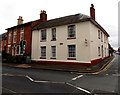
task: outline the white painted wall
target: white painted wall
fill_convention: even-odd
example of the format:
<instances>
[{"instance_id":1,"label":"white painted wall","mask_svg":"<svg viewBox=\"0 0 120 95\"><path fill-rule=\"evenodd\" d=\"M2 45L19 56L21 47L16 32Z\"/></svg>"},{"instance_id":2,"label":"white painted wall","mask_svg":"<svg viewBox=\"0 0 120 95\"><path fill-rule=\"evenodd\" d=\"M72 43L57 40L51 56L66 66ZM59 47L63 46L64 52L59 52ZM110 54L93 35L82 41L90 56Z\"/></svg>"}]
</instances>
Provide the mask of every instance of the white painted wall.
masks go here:
<instances>
[{"instance_id":1,"label":"white painted wall","mask_svg":"<svg viewBox=\"0 0 120 95\"><path fill-rule=\"evenodd\" d=\"M100 56L99 58L98 53L98 46L104 45L104 47L108 48L108 45L105 43L101 43L101 39L98 39L98 33L97 35L98 28L89 21L85 21L87 22L83 22L72 24L70 25L76 25L76 39L73 39L67 40L68 34L68 29L67 31L68 25L59 26L55 27L47 28L47 38L46 42L40 42L41 38L41 30L36 30L32 32L32 54L31 56L32 60L36 60L53 61L58 61L71 62L90 63L91 61L92 60L97 59L102 57ZM68 45L76 45L76 60L67 60L68 56ZM42 46L46 46L46 59L40 59L41 55L40 47ZM51 57L51 46L56 46L56 59L50 59ZM52 28L56 28L56 41L51 41L52 38L51 31ZM87 39L88 43L87 47L85 44L85 39ZM60 45L60 43L63 43L63 45ZM108 51L107 54L108 56Z\"/></svg>"},{"instance_id":2,"label":"white painted wall","mask_svg":"<svg viewBox=\"0 0 120 95\"><path fill-rule=\"evenodd\" d=\"M99 39L98 38L98 30L100 30L100 33L101 32L103 33L102 34L104 34L103 32L103 31L102 31L100 29L95 26L95 25L90 22L90 46L91 56L91 60L93 60L97 59L102 58L102 54L101 47L103 44L104 50L103 48L104 52L103 50L104 54L104 58L105 56L105 47L106 49L106 56L110 55L108 53L108 39L106 43L104 43L104 35L103 35L103 42L101 42L101 38ZM100 52L101 56L98 56L98 47L100 47ZM100 38L101 36L101 33L100 34Z\"/></svg>"}]
</instances>

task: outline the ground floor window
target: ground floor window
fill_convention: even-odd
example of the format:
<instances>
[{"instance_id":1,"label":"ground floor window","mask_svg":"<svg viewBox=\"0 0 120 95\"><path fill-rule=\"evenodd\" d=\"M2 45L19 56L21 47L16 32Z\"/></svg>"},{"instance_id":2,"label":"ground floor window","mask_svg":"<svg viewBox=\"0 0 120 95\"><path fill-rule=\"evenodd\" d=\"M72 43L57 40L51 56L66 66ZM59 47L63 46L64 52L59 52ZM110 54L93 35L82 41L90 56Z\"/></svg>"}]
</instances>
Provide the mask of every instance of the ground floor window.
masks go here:
<instances>
[{"instance_id":1,"label":"ground floor window","mask_svg":"<svg viewBox=\"0 0 120 95\"><path fill-rule=\"evenodd\" d=\"M74 45L68 45L68 56L69 58L73 58L76 57L76 46Z\"/></svg>"},{"instance_id":2,"label":"ground floor window","mask_svg":"<svg viewBox=\"0 0 120 95\"><path fill-rule=\"evenodd\" d=\"M100 56L100 47L98 47L98 56Z\"/></svg>"},{"instance_id":3,"label":"ground floor window","mask_svg":"<svg viewBox=\"0 0 120 95\"><path fill-rule=\"evenodd\" d=\"M52 57L56 57L56 46L51 46Z\"/></svg>"},{"instance_id":4,"label":"ground floor window","mask_svg":"<svg viewBox=\"0 0 120 95\"><path fill-rule=\"evenodd\" d=\"M46 46L41 46L41 57L46 57Z\"/></svg>"},{"instance_id":5,"label":"ground floor window","mask_svg":"<svg viewBox=\"0 0 120 95\"><path fill-rule=\"evenodd\" d=\"M20 47L18 45L16 48L16 54L19 54L20 52Z\"/></svg>"},{"instance_id":6,"label":"ground floor window","mask_svg":"<svg viewBox=\"0 0 120 95\"><path fill-rule=\"evenodd\" d=\"M8 53L10 53L10 51L11 47L9 45L8 47Z\"/></svg>"},{"instance_id":7,"label":"ground floor window","mask_svg":"<svg viewBox=\"0 0 120 95\"><path fill-rule=\"evenodd\" d=\"M105 49L105 57L106 55L106 47Z\"/></svg>"}]
</instances>

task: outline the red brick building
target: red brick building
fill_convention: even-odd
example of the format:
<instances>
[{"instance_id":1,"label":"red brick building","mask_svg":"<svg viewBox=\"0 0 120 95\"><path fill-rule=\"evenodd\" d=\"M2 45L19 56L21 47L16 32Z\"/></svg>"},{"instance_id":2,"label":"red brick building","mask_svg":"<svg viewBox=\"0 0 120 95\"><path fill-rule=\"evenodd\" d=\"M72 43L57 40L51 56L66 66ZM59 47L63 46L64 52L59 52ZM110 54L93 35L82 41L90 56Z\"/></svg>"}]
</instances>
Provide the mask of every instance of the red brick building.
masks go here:
<instances>
[{"instance_id":1,"label":"red brick building","mask_svg":"<svg viewBox=\"0 0 120 95\"><path fill-rule=\"evenodd\" d=\"M21 49L20 44L21 40L25 40L26 42L25 53L30 56L31 54L31 48L32 32L32 28L39 23L47 20L47 16L46 11L41 11L40 15L40 19L33 21L25 23L23 23L23 20L21 16L19 16L18 21L18 25L5 29L7 30L6 43L6 53L8 53L14 56L18 55L22 55L24 53L21 53Z\"/></svg>"},{"instance_id":2,"label":"red brick building","mask_svg":"<svg viewBox=\"0 0 120 95\"><path fill-rule=\"evenodd\" d=\"M7 50L6 49L6 33L4 33L0 35L0 47L1 51Z\"/></svg>"}]
</instances>

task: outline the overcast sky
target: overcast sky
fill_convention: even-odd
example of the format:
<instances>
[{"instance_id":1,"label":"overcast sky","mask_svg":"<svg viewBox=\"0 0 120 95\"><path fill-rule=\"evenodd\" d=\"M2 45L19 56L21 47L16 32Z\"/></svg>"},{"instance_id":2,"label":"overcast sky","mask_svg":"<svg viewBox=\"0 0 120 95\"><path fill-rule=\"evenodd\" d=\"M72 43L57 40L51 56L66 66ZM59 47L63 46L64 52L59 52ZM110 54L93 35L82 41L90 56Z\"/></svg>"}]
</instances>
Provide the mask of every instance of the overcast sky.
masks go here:
<instances>
[{"instance_id":1,"label":"overcast sky","mask_svg":"<svg viewBox=\"0 0 120 95\"><path fill-rule=\"evenodd\" d=\"M93 3L95 8L96 16L96 21L108 32L110 36L109 38L109 42L115 50L118 46L118 1L120 0L1 0L0 5L0 34L1 34L7 31L4 29L17 25L17 20L19 16L23 16L24 22L24 23L27 22L39 19L40 17L39 15L41 10L45 10L47 12L47 16L48 20L69 15L78 14L76 13L81 13L86 15L90 15L90 9L91 3Z\"/></svg>"}]
</instances>

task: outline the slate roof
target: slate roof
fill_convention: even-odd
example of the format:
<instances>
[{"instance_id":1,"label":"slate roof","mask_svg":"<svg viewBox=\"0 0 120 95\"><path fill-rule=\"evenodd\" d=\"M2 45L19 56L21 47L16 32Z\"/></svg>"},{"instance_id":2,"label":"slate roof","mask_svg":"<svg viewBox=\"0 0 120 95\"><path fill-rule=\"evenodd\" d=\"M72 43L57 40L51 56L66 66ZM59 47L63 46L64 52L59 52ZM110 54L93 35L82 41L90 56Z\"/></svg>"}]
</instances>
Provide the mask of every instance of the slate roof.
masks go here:
<instances>
[{"instance_id":1,"label":"slate roof","mask_svg":"<svg viewBox=\"0 0 120 95\"><path fill-rule=\"evenodd\" d=\"M50 20L44 22L40 22L38 25L33 28L33 30L38 29L46 28L51 27L63 25L68 24L75 23L80 21L85 20L91 17L89 17L89 16L81 14L74 14L76 15L72 15L58 18Z\"/></svg>"},{"instance_id":2,"label":"slate roof","mask_svg":"<svg viewBox=\"0 0 120 95\"><path fill-rule=\"evenodd\" d=\"M54 19L45 21L44 22L40 22L39 24L32 28L34 29L31 30L36 30L41 29L54 27L63 25L75 23L87 21L90 21L99 28L108 36L110 35L104 30L105 29L101 26L99 26L101 25L97 23L94 19L89 16L79 13L80 14L71 15L67 16Z\"/></svg>"}]
</instances>

